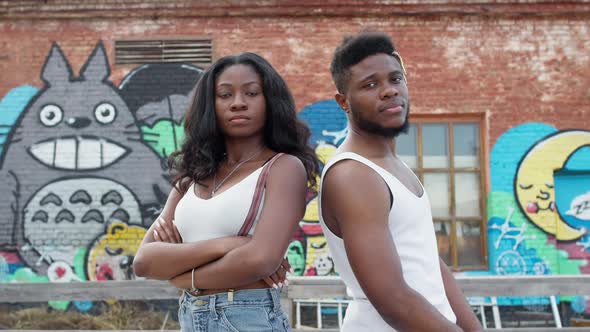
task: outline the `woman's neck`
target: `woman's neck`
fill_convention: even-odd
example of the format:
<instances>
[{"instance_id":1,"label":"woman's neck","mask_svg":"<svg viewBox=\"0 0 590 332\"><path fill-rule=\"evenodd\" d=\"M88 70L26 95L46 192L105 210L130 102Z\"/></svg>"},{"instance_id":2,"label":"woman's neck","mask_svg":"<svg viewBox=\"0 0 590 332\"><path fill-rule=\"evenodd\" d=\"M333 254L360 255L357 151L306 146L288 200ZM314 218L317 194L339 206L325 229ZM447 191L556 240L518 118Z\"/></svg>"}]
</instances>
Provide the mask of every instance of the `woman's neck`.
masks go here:
<instances>
[{"instance_id":1,"label":"woman's neck","mask_svg":"<svg viewBox=\"0 0 590 332\"><path fill-rule=\"evenodd\" d=\"M225 144L226 150L225 161L230 165L238 163L260 152L264 149L265 145L262 137L253 137L251 138L226 139Z\"/></svg>"}]
</instances>

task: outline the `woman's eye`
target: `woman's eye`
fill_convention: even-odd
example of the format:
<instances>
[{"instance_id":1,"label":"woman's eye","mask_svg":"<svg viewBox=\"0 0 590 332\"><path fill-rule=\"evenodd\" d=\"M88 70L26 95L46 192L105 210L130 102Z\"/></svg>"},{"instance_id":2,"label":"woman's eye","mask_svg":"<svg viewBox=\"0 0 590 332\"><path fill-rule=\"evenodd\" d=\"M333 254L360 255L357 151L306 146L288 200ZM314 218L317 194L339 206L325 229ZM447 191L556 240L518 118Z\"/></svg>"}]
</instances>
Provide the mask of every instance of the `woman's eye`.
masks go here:
<instances>
[{"instance_id":1,"label":"woman's eye","mask_svg":"<svg viewBox=\"0 0 590 332\"><path fill-rule=\"evenodd\" d=\"M372 88L376 86L376 83L375 82L371 82L366 84L365 83L364 88Z\"/></svg>"}]
</instances>

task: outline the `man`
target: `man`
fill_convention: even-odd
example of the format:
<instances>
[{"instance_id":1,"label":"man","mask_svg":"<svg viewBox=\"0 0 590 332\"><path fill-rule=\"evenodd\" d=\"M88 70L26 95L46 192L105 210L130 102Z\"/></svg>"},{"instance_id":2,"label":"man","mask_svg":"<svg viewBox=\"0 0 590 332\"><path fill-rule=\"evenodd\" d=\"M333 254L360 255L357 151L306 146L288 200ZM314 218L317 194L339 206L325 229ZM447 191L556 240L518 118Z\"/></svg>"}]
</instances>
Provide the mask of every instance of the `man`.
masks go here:
<instances>
[{"instance_id":1,"label":"man","mask_svg":"<svg viewBox=\"0 0 590 332\"><path fill-rule=\"evenodd\" d=\"M405 164L396 157L394 149L394 138L407 129L410 104L403 63L392 42L386 35L379 33L363 33L345 39L335 52L331 66L331 72L338 91L335 99L348 116L349 132L336 154L324 167L320 196L320 220L336 267L354 300L348 308L342 330L347 331L482 331L481 327L455 282L451 272L438 256L429 200L419 180Z\"/></svg>"}]
</instances>

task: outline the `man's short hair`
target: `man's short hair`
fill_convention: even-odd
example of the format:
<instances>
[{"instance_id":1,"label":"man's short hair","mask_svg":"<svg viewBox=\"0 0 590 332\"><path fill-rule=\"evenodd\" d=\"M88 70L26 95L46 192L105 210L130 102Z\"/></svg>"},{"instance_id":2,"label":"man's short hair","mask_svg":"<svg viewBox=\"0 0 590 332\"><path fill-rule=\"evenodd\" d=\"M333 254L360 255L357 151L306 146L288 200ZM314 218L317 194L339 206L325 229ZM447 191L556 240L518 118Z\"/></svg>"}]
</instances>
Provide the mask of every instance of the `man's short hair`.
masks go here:
<instances>
[{"instance_id":1,"label":"man's short hair","mask_svg":"<svg viewBox=\"0 0 590 332\"><path fill-rule=\"evenodd\" d=\"M393 56L396 51L393 41L386 34L379 32L363 32L353 36L348 36L344 38L342 42L337 48L334 54L330 67L331 74L334 82L339 92L342 93L346 92L349 72L349 68L357 64L366 58L373 55L383 53Z\"/></svg>"}]
</instances>

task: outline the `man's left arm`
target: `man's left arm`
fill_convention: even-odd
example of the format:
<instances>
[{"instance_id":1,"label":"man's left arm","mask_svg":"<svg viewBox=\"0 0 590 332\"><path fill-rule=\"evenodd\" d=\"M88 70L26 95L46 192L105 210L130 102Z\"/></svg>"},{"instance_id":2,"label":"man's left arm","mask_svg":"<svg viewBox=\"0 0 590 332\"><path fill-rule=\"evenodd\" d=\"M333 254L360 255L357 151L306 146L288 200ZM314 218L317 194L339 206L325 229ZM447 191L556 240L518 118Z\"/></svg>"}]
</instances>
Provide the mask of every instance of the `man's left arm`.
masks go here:
<instances>
[{"instance_id":1,"label":"man's left arm","mask_svg":"<svg viewBox=\"0 0 590 332\"><path fill-rule=\"evenodd\" d=\"M482 327L459 287L456 282L452 273L446 265L443 260L439 258L441 271L446 295L457 318L457 325L462 328L466 332L477 332L484 331Z\"/></svg>"}]
</instances>

